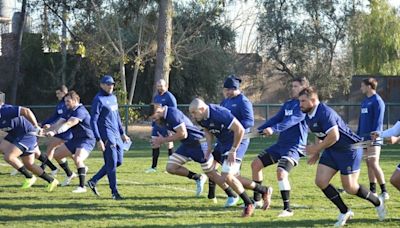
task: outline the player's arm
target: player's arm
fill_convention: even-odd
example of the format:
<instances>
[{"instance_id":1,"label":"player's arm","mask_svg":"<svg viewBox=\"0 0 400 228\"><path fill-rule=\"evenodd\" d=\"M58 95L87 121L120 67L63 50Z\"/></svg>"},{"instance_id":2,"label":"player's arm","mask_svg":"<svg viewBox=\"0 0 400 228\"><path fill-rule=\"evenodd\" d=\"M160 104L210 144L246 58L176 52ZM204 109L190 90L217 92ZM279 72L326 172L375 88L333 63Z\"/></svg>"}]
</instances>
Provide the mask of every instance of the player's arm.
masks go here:
<instances>
[{"instance_id":1,"label":"player's arm","mask_svg":"<svg viewBox=\"0 0 400 228\"><path fill-rule=\"evenodd\" d=\"M257 129L259 132L263 132L264 130L265 129L274 125L282 121L284 116L284 106L282 106L278 112L274 116L269 119L262 125L257 128Z\"/></svg>"},{"instance_id":2,"label":"player's arm","mask_svg":"<svg viewBox=\"0 0 400 228\"><path fill-rule=\"evenodd\" d=\"M101 139L97 123L100 115L102 106L100 101L99 101L96 96L92 103L91 110L91 115L90 124L95 137L96 141L100 141Z\"/></svg>"},{"instance_id":3,"label":"player's arm","mask_svg":"<svg viewBox=\"0 0 400 228\"><path fill-rule=\"evenodd\" d=\"M173 107L177 108L177 102L176 98L172 95L170 97L170 106Z\"/></svg>"},{"instance_id":4,"label":"player's arm","mask_svg":"<svg viewBox=\"0 0 400 228\"><path fill-rule=\"evenodd\" d=\"M164 137L158 133L160 135L157 137L152 139L152 143L156 145L160 145L164 143L176 141L185 139L189 136L188 135L185 123L183 122L182 122L174 128L175 132L175 134L170 135L166 137Z\"/></svg>"},{"instance_id":5,"label":"player's arm","mask_svg":"<svg viewBox=\"0 0 400 228\"><path fill-rule=\"evenodd\" d=\"M129 141L131 140L127 134L125 133L122 123L120 115L118 111L117 112L117 116L118 126L119 132L121 136L121 138L123 141L124 142Z\"/></svg>"},{"instance_id":6,"label":"player's arm","mask_svg":"<svg viewBox=\"0 0 400 228\"><path fill-rule=\"evenodd\" d=\"M373 109L374 117L372 121L373 121L372 127L372 131L379 131L384 119L385 107L385 103L384 105L383 101L375 101L373 105Z\"/></svg>"},{"instance_id":7,"label":"player's arm","mask_svg":"<svg viewBox=\"0 0 400 228\"><path fill-rule=\"evenodd\" d=\"M45 129L47 131L51 131L55 129L58 129L62 124L66 122L67 121L63 118L59 118L54 124L50 125L51 124L46 124L42 126L44 130Z\"/></svg>"},{"instance_id":8,"label":"player's arm","mask_svg":"<svg viewBox=\"0 0 400 228\"><path fill-rule=\"evenodd\" d=\"M293 115L290 116L290 118L282 118L284 119L280 122L270 127L272 128L273 133L279 133L284 131L294 126L304 120L305 114L299 109L301 108L296 108L294 111Z\"/></svg>"},{"instance_id":9,"label":"player's arm","mask_svg":"<svg viewBox=\"0 0 400 228\"><path fill-rule=\"evenodd\" d=\"M20 116L23 116L37 128L39 127L37 120L34 114L31 110L31 109L24 107L20 107Z\"/></svg>"},{"instance_id":10,"label":"player's arm","mask_svg":"<svg viewBox=\"0 0 400 228\"><path fill-rule=\"evenodd\" d=\"M243 106L241 110L242 114L242 118L241 121L240 121L244 129L252 128L254 125L254 116L253 107L251 103L247 100L245 100L243 104Z\"/></svg>"},{"instance_id":11,"label":"player's arm","mask_svg":"<svg viewBox=\"0 0 400 228\"><path fill-rule=\"evenodd\" d=\"M245 130L244 129L240 122L235 118L234 118L232 122L228 128L229 129L234 133L234 137L232 146L229 152L228 153L228 163L232 164L235 162L236 158L236 154L238 147L239 147L244 135Z\"/></svg>"},{"instance_id":12,"label":"player's arm","mask_svg":"<svg viewBox=\"0 0 400 228\"><path fill-rule=\"evenodd\" d=\"M394 136L400 136L400 121L397 121L395 125L392 127L384 131L379 131L373 132L371 133L371 137L374 141L377 137L388 138Z\"/></svg>"},{"instance_id":13,"label":"player's arm","mask_svg":"<svg viewBox=\"0 0 400 228\"><path fill-rule=\"evenodd\" d=\"M310 145L306 147L306 150L307 154L311 154L310 155L319 153L321 151L333 145L339 140L340 136L339 130L337 125L336 125L332 127L326 132L325 131L326 136L323 140L313 145Z\"/></svg>"},{"instance_id":14,"label":"player's arm","mask_svg":"<svg viewBox=\"0 0 400 228\"><path fill-rule=\"evenodd\" d=\"M51 137L57 134L59 134L63 133L67 131L71 128L78 124L82 120L76 117L70 117L67 121L61 124L56 128L55 128L52 130L47 132L46 135Z\"/></svg>"},{"instance_id":15,"label":"player's arm","mask_svg":"<svg viewBox=\"0 0 400 228\"><path fill-rule=\"evenodd\" d=\"M207 146L207 150L206 157L207 159L212 152L213 148L212 146L213 144L214 135L209 132L207 128L203 128L205 135Z\"/></svg>"}]
</instances>

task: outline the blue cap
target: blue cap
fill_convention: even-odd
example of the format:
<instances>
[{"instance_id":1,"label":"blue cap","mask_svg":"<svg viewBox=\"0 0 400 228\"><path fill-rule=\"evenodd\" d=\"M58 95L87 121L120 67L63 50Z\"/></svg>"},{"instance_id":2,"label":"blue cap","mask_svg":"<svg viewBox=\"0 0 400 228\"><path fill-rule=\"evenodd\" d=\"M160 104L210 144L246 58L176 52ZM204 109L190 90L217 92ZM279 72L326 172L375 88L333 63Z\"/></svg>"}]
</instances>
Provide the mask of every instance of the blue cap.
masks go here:
<instances>
[{"instance_id":1,"label":"blue cap","mask_svg":"<svg viewBox=\"0 0 400 228\"><path fill-rule=\"evenodd\" d=\"M101 80L101 83L106 84L115 84L114 79L113 80L112 76L108 75L104 75Z\"/></svg>"},{"instance_id":2,"label":"blue cap","mask_svg":"<svg viewBox=\"0 0 400 228\"><path fill-rule=\"evenodd\" d=\"M232 75L228 76L225 80L224 84L224 88L233 89L239 89L240 87L241 79L237 78L235 75Z\"/></svg>"}]
</instances>

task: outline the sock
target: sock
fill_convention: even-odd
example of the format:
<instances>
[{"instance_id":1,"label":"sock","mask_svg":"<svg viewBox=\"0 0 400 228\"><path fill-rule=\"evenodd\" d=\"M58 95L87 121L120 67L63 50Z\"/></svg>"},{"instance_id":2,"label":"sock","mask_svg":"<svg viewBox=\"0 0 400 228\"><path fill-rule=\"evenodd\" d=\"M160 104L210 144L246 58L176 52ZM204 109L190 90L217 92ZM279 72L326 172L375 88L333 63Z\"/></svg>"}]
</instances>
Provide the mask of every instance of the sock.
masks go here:
<instances>
[{"instance_id":1,"label":"sock","mask_svg":"<svg viewBox=\"0 0 400 228\"><path fill-rule=\"evenodd\" d=\"M32 174L24 167L26 166L23 166L17 170L27 178L29 179L32 178Z\"/></svg>"},{"instance_id":2,"label":"sock","mask_svg":"<svg viewBox=\"0 0 400 228\"><path fill-rule=\"evenodd\" d=\"M247 196L246 192L243 192L243 193L239 195L243 201L245 205L246 206L252 204L252 202L248 195Z\"/></svg>"},{"instance_id":3,"label":"sock","mask_svg":"<svg viewBox=\"0 0 400 228\"><path fill-rule=\"evenodd\" d=\"M348 209L348 208L344 203L341 198L338 191L336 190L337 189L330 184L326 187L326 188L322 190L325 195L329 200L336 205L342 214L347 213Z\"/></svg>"},{"instance_id":4,"label":"sock","mask_svg":"<svg viewBox=\"0 0 400 228\"><path fill-rule=\"evenodd\" d=\"M78 168L79 182L79 186L83 188L85 183L85 177L86 175L85 170L86 172L85 167L81 167L83 168Z\"/></svg>"},{"instance_id":5,"label":"sock","mask_svg":"<svg viewBox=\"0 0 400 228\"><path fill-rule=\"evenodd\" d=\"M152 151L152 165L151 167L155 169L157 166L159 156L160 152L160 148L153 148Z\"/></svg>"},{"instance_id":6,"label":"sock","mask_svg":"<svg viewBox=\"0 0 400 228\"><path fill-rule=\"evenodd\" d=\"M260 201L262 196L263 195L258 192L254 191L253 197L254 201ZM261 185L262 183L262 181L255 181L253 180L255 183Z\"/></svg>"},{"instance_id":7,"label":"sock","mask_svg":"<svg viewBox=\"0 0 400 228\"><path fill-rule=\"evenodd\" d=\"M361 185L356 195L360 197L361 198L365 199L369 201L376 207L380 205L380 201L378 197L371 193L373 192L369 191L368 190L368 189Z\"/></svg>"},{"instance_id":8,"label":"sock","mask_svg":"<svg viewBox=\"0 0 400 228\"><path fill-rule=\"evenodd\" d=\"M68 165L68 162L66 161L63 163L59 164L61 167L65 172L68 177L70 177L72 175L72 171L70 169Z\"/></svg>"},{"instance_id":9,"label":"sock","mask_svg":"<svg viewBox=\"0 0 400 228\"><path fill-rule=\"evenodd\" d=\"M228 188L224 190L228 197L232 197L236 198L237 196L237 195L230 186L229 188L228 186Z\"/></svg>"},{"instance_id":10,"label":"sock","mask_svg":"<svg viewBox=\"0 0 400 228\"><path fill-rule=\"evenodd\" d=\"M281 196L282 198L284 207L283 210L291 211L290 206L290 190L281 190L283 191L279 191L281 192Z\"/></svg>"},{"instance_id":11,"label":"sock","mask_svg":"<svg viewBox=\"0 0 400 228\"><path fill-rule=\"evenodd\" d=\"M43 163L39 166L44 170L45 170L47 166L45 163Z\"/></svg>"},{"instance_id":12,"label":"sock","mask_svg":"<svg viewBox=\"0 0 400 228\"><path fill-rule=\"evenodd\" d=\"M208 195L208 199L212 199L215 198L216 185L215 182L214 182L211 180L209 180L209 188Z\"/></svg>"},{"instance_id":13,"label":"sock","mask_svg":"<svg viewBox=\"0 0 400 228\"><path fill-rule=\"evenodd\" d=\"M174 152L174 148L170 148L172 149L168 149L168 156L171 156Z\"/></svg>"},{"instance_id":14,"label":"sock","mask_svg":"<svg viewBox=\"0 0 400 228\"><path fill-rule=\"evenodd\" d=\"M45 172L43 172L42 175L38 176L43 179L49 183L50 183L55 179L50 176Z\"/></svg>"},{"instance_id":15,"label":"sock","mask_svg":"<svg viewBox=\"0 0 400 228\"><path fill-rule=\"evenodd\" d=\"M370 190L372 193L376 193L376 183L371 182L370 185Z\"/></svg>"},{"instance_id":16,"label":"sock","mask_svg":"<svg viewBox=\"0 0 400 228\"><path fill-rule=\"evenodd\" d=\"M387 192L386 187L386 185L385 184L381 184L380 186L382 194L383 192Z\"/></svg>"},{"instance_id":17,"label":"sock","mask_svg":"<svg viewBox=\"0 0 400 228\"><path fill-rule=\"evenodd\" d=\"M199 180L201 176L201 174L194 173L190 171L189 170L189 174L186 176L190 179L197 180Z\"/></svg>"},{"instance_id":18,"label":"sock","mask_svg":"<svg viewBox=\"0 0 400 228\"><path fill-rule=\"evenodd\" d=\"M49 167L52 171L57 170L57 167L48 159L47 155L43 154L40 154L39 158L38 158L42 163L41 168L44 170L47 164L48 167L49 165Z\"/></svg>"}]
</instances>

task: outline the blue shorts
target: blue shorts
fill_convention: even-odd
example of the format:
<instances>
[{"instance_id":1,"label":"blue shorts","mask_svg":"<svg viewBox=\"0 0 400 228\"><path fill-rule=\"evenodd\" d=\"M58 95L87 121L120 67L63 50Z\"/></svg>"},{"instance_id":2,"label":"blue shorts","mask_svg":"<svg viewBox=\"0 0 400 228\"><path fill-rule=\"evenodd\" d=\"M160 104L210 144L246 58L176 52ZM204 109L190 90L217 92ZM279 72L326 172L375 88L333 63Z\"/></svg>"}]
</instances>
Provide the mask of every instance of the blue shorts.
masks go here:
<instances>
[{"instance_id":1,"label":"blue shorts","mask_svg":"<svg viewBox=\"0 0 400 228\"><path fill-rule=\"evenodd\" d=\"M337 151L325 150L322 155L319 161L319 164L322 164L327 166L333 169L340 171L341 175L348 175L359 171L360 169L361 164L362 160L362 150L351 150Z\"/></svg>"},{"instance_id":2,"label":"blue shorts","mask_svg":"<svg viewBox=\"0 0 400 228\"><path fill-rule=\"evenodd\" d=\"M19 156L27 156L34 153L35 149L37 146L37 138L36 136L27 134L23 136L19 137L15 137L8 134L4 139L14 145L22 151L22 155Z\"/></svg>"},{"instance_id":3,"label":"blue shorts","mask_svg":"<svg viewBox=\"0 0 400 228\"><path fill-rule=\"evenodd\" d=\"M73 154L75 154L75 153L78 148L82 148L86 150L86 151L90 153L94 148L95 144L95 139L85 138L72 138L72 139L66 142L65 141L65 145L69 151Z\"/></svg>"},{"instance_id":4,"label":"blue shorts","mask_svg":"<svg viewBox=\"0 0 400 228\"><path fill-rule=\"evenodd\" d=\"M397 169L398 170L400 171L400 164L398 164Z\"/></svg>"},{"instance_id":5,"label":"blue shorts","mask_svg":"<svg viewBox=\"0 0 400 228\"><path fill-rule=\"evenodd\" d=\"M268 148L264 150L265 151L257 156L262 160L264 160L262 158L268 154L272 158L274 162L278 162L282 157L288 157L292 159L296 162L298 162L300 158L300 157L304 156L299 152L305 147L297 144L295 145L288 145L274 144Z\"/></svg>"},{"instance_id":6,"label":"blue shorts","mask_svg":"<svg viewBox=\"0 0 400 228\"><path fill-rule=\"evenodd\" d=\"M198 142L199 143L187 144L182 143L178 148L175 153L189 158L196 162L200 163L204 163L207 162L200 143Z\"/></svg>"},{"instance_id":7,"label":"blue shorts","mask_svg":"<svg viewBox=\"0 0 400 228\"><path fill-rule=\"evenodd\" d=\"M169 134L168 130L165 128L158 125L154 122L152 122L152 131L151 136L159 136L158 133L162 135L163 137L167 137Z\"/></svg>"},{"instance_id":8,"label":"blue shorts","mask_svg":"<svg viewBox=\"0 0 400 228\"><path fill-rule=\"evenodd\" d=\"M105 161L111 157L115 159L116 161L115 165L119 166L121 165L123 161L124 151L122 148L122 146L119 142L115 144L114 144L107 142L105 145L105 150L103 154Z\"/></svg>"},{"instance_id":9,"label":"blue shorts","mask_svg":"<svg viewBox=\"0 0 400 228\"><path fill-rule=\"evenodd\" d=\"M64 141L68 141L72 139L72 137L73 137L71 132L69 131L65 131L67 132L62 132L64 133L54 135L54 137L58 138Z\"/></svg>"},{"instance_id":10,"label":"blue shorts","mask_svg":"<svg viewBox=\"0 0 400 228\"><path fill-rule=\"evenodd\" d=\"M214 160L221 164L222 164L225 158L227 158L227 155L223 155L231 149L232 145L233 144L227 144L217 143L213 151ZM242 141L237 149L236 155L236 159L240 161L242 161L248 148L250 141L249 139L244 139L246 140L242 140Z\"/></svg>"}]
</instances>

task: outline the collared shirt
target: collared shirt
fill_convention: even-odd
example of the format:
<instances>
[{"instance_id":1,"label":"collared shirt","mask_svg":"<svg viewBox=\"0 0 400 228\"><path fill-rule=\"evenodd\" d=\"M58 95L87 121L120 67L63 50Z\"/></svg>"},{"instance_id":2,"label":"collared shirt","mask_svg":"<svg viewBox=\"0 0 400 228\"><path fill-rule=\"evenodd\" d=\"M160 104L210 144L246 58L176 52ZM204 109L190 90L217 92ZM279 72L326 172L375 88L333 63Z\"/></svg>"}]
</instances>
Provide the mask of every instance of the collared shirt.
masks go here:
<instances>
[{"instance_id":1,"label":"collared shirt","mask_svg":"<svg viewBox=\"0 0 400 228\"><path fill-rule=\"evenodd\" d=\"M24 117L20 115L20 111L21 107L20 106L16 106L5 104L0 107L0 130L3 131L7 132L10 136L17 137L21 137L25 135L30 132L34 133L36 129L35 128L31 122L30 122Z\"/></svg>"},{"instance_id":2,"label":"collared shirt","mask_svg":"<svg viewBox=\"0 0 400 228\"><path fill-rule=\"evenodd\" d=\"M338 150L338 151L351 148L351 144L356 143L361 141L361 138L357 135L347 126L339 115L330 107L323 103L319 103L315 108L311 114L307 114L305 118L307 124L310 130L321 140L325 139L326 136L330 130L337 126L339 131L339 137L338 141L327 149Z\"/></svg>"},{"instance_id":3,"label":"collared shirt","mask_svg":"<svg viewBox=\"0 0 400 228\"><path fill-rule=\"evenodd\" d=\"M204 137L204 132L203 132L191 122L189 118L186 116L178 109L177 108L164 106L165 109L164 114L165 124L165 128L171 131L176 132L176 129L183 126L187 129L187 138L181 140L182 143L187 144L198 143L198 140Z\"/></svg>"},{"instance_id":4,"label":"collared shirt","mask_svg":"<svg viewBox=\"0 0 400 228\"><path fill-rule=\"evenodd\" d=\"M218 139L219 142L225 144L233 144L234 134L230 129L235 118L228 109L218 106L214 104L209 104L208 109L207 118L198 122L199 125L205 128Z\"/></svg>"},{"instance_id":5,"label":"collared shirt","mask_svg":"<svg viewBox=\"0 0 400 228\"><path fill-rule=\"evenodd\" d=\"M67 112L63 114L61 118L67 121L71 118L75 118L79 120L78 124L70 128L72 134L74 138L89 138L94 139L94 135L90 125L90 115L86 108L81 104L80 104L73 108L74 109Z\"/></svg>"}]
</instances>

